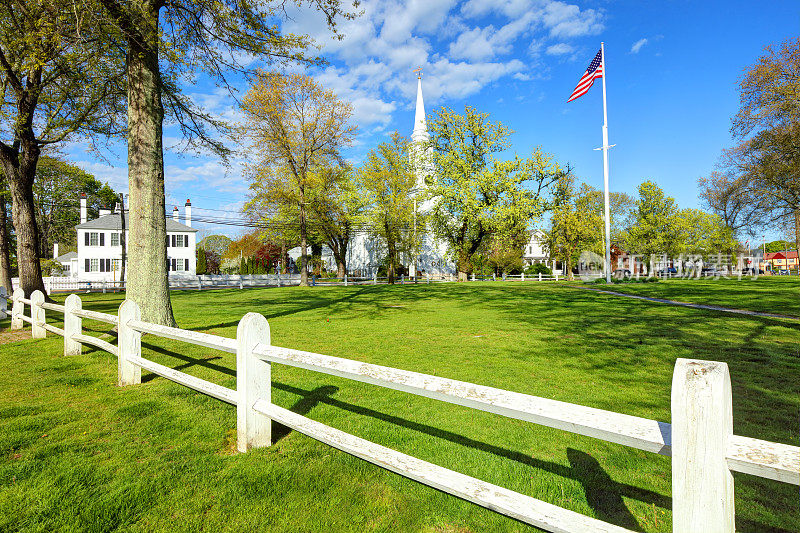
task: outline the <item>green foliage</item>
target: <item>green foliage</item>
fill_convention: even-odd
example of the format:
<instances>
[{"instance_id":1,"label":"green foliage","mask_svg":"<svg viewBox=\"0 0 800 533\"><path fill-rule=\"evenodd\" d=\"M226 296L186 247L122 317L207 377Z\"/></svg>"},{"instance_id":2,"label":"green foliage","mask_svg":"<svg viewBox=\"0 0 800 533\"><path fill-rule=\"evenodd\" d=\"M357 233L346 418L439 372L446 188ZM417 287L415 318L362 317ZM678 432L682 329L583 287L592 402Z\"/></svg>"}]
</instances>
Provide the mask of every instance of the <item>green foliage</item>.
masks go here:
<instances>
[{"instance_id":1,"label":"green foliage","mask_svg":"<svg viewBox=\"0 0 800 533\"><path fill-rule=\"evenodd\" d=\"M628 231L626 236L631 252L648 256L652 254L666 254L670 256L675 256L681 252L681 225L677 207L674 199L665 195L663 191L655 182L647 180L638 187L638 194L634 214L634 223Z\"/></svg>"},{"instance_id":2,"label":"green foliage","mask_svg":"<svg viewBox=\"0 0 800 533\"><path fill-rule=\"evenodd\" d=\"M595 191L583 183L578 190L575 186L575 179L571 174L567 173L561 175L556 183L551 206L550 222L551 226L546 238L545 246L550 251L550 256L562 262L567 273L568 279L572 279L573 275L571 267L575 264L580 254L583 250L595 248L597 243L602 241L602 219L596 209L596 198Z\"/></svg>"},{"instance_id":3,"label":"green foliage","mask_svg":"<svg viewBox=\"0 0 800 533\"><path fill-rule=\"evenodd\" d=\"M734 232L724 221L720 215L712 214L696 209L682 209L676 214L680 231L679 238L682 253L705 255L719 253L735 254L739 244L734 237Z\"/></svg>"},{"instance_id":4,"label":"green foliage","mask_svg":"<svg viewBox=\"0 0 800 533\"><path fill-rule=\"evenodd\" d=\"M243 256L240 260L240 264L239 273L243 275L248 273L248 268L247 261Z\"/></svg>"},{"instance_id":5,"label":"green foliage","mask_svg":"<svg viewBox=\"0 0 800 533\"><path fill-rule=\"evenodd\" d=\"M385 246L389 283L393 283L399 267L400 253L408 257L416 255L420 239L424 232L424 221L419 213L415 212L415 190L416 178L409 155L409 142L395 131L390 142L383 142L368 154L367 159L358 172L358 179L367 206L366 219L371 232Z\"/></svg>"},{"instance_id":6,"label":"green foliage","mask_svg":"<svg viewBox=\"0 0 800 533\"><path fill-rule=\"evenodd\" d=\"M535 263L528 266L525 270L525 275L537 275L541 273L543 275L552 275L552 271L546 264L542 263Z\"/></svg>"},{"instance_id":7,"label":"green foliage","mask_svg":"<svg viewBox=\"0 0 800 533\"><path fill-rule=\"evenodd\" d=\"M202 275L207 273L206 250L201 246L196 247L196 259L197 257L196 266L196 275Z\"/></svg>"},{"instance_id":8,"label":"green foliage","mask_svg":"<svg viewBox=\"0 0 800 533\"><path fill-rule=\"evenodd\" d=\"M225 256L229 246L231 245L232 241L227 235L208 235L201 240L198 244L198 247L201 247L208 251L213 252L220 256Z\"/></svg>"},{"instance_id":9,"label":"green foliage","mask_svg":"<svg viewBox=\"0 0 800 533\"><path fill-rule=\"evenodd\" d=\"M431 137L423 152L429 160L435 180L429 190L430 197L435 199L430 221L434 234L448 244L462 279L471 269L471 258L479 249L484 240L493 235L498 243L511 240L540 216L546 207L542 193L556 178L565 172L553 159L538 148L527 159L516 156L509 160L499 161L495 155L510 149L510 130L500 123L491 123L488 115L467 106L462 116L447 108L440 109L429 124Z\"/></svg>"},{"instance_id":10,"label":"green foliage","mask_svg":"<svg viewBox=\"0 0 800 533\"><path fill-rule=\"evenodd\" d=\"M78 203L80 194L85 194L87 199L87 210L90 220L98 217L100 207L112 209L119 201L119 195L106 183L102 183L93 176L80 168L60 159L44 156L39 159L33 189L37 222L40 232L40 255L47 257L52 253L53 243L59 243L63 251L76 245L76 232L74 228L80 221Z\"/></svg>"},{"instance_id":11,"label":"green foliage","mask_svg":"<svg viewBox=\"0 0 800 533\"><path fill-rule=\"evenodd\" d=\"M795 250L796 246L794 242L786 240L778 240L765 243L766 252L771 253L788 250ZM756 247L754 242L754 248Z\"/></svg>"}]
</instances>

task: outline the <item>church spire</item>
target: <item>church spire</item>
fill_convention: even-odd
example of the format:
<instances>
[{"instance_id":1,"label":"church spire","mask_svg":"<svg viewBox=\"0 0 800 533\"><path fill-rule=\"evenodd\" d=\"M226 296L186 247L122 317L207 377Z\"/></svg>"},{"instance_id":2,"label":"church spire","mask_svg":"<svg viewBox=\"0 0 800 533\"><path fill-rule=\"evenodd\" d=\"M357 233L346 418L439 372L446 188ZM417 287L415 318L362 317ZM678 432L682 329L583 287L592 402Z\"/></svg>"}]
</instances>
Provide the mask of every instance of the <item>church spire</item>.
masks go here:
<instances>
[{"instance_id":1,"label":"church spire","mask_svg":"<svg viewBox=\"0 0 800 533\"><path fill-rule=\"evenodd\" d=\"M415 70L418 74L418 84L414 125L413 131L411 137L414 143L427 141L429 137L427 129L421 83L422 73L421 67Z\"/></svg>"}]
</instances>

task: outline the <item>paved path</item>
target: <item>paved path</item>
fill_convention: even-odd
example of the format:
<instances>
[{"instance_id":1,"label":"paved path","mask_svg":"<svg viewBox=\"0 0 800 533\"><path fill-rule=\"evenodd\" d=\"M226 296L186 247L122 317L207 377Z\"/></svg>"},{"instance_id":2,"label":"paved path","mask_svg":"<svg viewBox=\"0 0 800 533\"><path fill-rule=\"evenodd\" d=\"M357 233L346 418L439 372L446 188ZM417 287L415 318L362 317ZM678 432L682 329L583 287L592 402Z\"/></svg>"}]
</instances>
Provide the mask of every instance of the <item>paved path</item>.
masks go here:
<instances>
[{"instance_id":1,"label":"paved path","mask_svg":"<svg viewBox=\"0 0 800 533\"><path fill-rule=\"evenodd\" d=\"M617 292L599 289L591 287L585 287L573 285L569 285L569 287L597 292L604 294L648 301L692 308L740 314L744 315L753 316L794 320L800 321L800 317L771 313L761 312L710 305L690 303L660 298L648 297Z\"/></svg>"}]
</instances>

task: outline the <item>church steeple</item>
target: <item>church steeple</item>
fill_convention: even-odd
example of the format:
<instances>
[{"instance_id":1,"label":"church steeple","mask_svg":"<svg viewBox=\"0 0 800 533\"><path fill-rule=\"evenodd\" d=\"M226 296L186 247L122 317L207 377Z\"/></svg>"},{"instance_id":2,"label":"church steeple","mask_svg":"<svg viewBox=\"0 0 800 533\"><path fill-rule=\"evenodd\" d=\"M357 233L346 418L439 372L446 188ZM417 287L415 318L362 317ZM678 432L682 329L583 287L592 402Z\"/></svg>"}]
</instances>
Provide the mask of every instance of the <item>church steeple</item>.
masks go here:
<instances>
[{"instance_id":1,"label":"church steeple","mask_svg":"<svg viewBox=\"0 0 800 533\"><path fill-rule=\"evenodd\" d=\"M413 143L423 142L427 141L429 137L425 116L425 112L422 91L421 80L422 74L421 67L415 71L418 72L418 86L416 103L416 107L413 132L411 136Z\"/></svg>"}]
</instances>

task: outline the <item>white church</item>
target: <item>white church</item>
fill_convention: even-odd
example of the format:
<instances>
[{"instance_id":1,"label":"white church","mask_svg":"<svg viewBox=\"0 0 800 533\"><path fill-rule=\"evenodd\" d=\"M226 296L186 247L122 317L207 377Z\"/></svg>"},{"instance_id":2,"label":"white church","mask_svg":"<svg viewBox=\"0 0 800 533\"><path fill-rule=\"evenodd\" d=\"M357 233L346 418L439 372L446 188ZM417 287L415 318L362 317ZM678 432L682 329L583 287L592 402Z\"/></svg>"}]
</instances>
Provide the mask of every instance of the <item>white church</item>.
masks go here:
<instances>
[{"instance_id":1,"label":"white church","mask_svg":"<svg viewBox=\"0 0 800 533\"><path fill-rule=\"evenodd\" d=\"M411 136L412 146L410 156L423 164L413 164L416 171L415 197L420 198L421 205L417 205L418 213L424 215L432 210L435 200L430 198L425 199L426 179L430 173L429 165L425 165L421 146L429 140L421 83L421 75L418 75L418 83L414 124ZM400 262L407 267L411 277L428 275L435 276L447 276L456 272L455 265L447 256L447 244L437 239L430 233L424 233L421 237L421 242L417 257L401 257ZM381 247L380 242L365 233L357 233L352 240L347 253L348 270L356 275L370 275L379 268L379 264L385 254Z\"/></svg>"}]
</instances>

